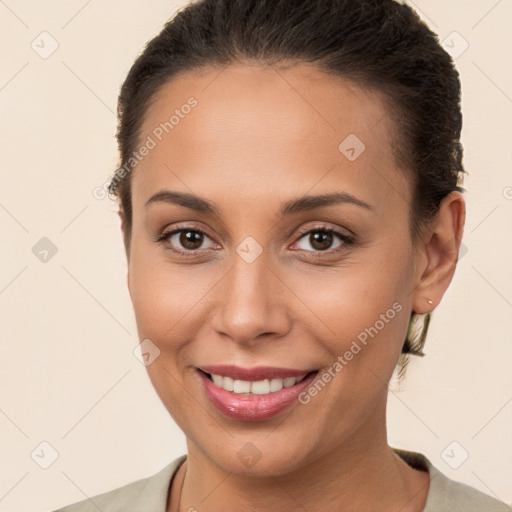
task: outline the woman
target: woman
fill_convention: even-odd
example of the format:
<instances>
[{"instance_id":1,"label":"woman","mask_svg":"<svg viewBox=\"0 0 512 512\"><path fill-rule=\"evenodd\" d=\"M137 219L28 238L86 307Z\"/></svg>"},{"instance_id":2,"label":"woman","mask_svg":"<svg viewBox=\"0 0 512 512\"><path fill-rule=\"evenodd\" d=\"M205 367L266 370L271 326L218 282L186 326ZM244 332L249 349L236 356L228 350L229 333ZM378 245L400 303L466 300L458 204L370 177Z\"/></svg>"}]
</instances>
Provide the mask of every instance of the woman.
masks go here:
<instances>
[{"instance_id":1,"label":"woman","mask_svg":"<svg viewBox=\"0 0 512 512\"><path fill-rule=\"evenodd\" d=\"M436 37L409 7L388 0L201 0L181 10L147 46L131 69L120 93L118 139L122 161L109 189L117 197L128 264L128 285L149 377L166 408L187 437L187 453L148 478L64 508L60 512L95 510L152 512L324 510L428 512L446 510L495 512L509 510L503 503L441 474L423 454L390 448L386 433L387 386L398 363L403 372L409 353L421 356L431 312L440 302L454 275L465 219L462 179L460 88L458 73Z\"/></svg>"}]
</instances>

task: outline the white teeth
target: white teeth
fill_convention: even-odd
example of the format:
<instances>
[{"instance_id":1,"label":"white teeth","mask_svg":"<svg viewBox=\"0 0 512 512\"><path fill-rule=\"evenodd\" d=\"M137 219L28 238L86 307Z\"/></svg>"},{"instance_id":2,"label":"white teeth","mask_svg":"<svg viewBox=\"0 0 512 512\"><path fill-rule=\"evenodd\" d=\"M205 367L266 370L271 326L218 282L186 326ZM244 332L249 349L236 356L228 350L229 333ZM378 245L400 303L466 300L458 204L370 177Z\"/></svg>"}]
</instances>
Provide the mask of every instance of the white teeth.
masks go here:
<instances>
[{"instance_id":1,"label":"white teeth","mask_svg":"<svg viewBox=\"0 0 512 512\"><path fill-rule=\"evenodd\" d=\"M249 393L251 390L251 383L247 381L238 380L234 380L234 387L233 391L236 393Z\"/></svg>"},{"instance_id":2,"label":"white teeth","mask_svg":"<svg viewBox=\"0 0 512 512\"><path fill-rule=\"evenodd\" d=\"M240 394L242 393L263 395L282 390L284 388L290 387L303 380L307 374L297 377L289 377L282 379L276 378L271 380L267 379L259 381L251 381L235 380L229 377L225 377L213 374L211 376L215 385L229 391Z\"/></svg>"},{"instance_id":3,"label":"white teeth","mask_svg":"<svg viewBox=\"0 0 512 512\"><path fill-rule=\"evenodd\" d=\"M267 394L271 392L270 384L268 379L264 379L266 380L253 382L251 384L251 393L256 394Z\"/></svg>"},{"instance_id":4,"label":"white teeth","mask_svg":"<svg viewBox=\"0 0 512 512\"><path fill-rule=\"evenodd\" d=\"M217 385L217 386L222 387L223 381L223 377L219 375L212 375L213 382Z\"/></svg>"},{"instance_id":5,"label":"white teeth","mask_svg":"<svg viewBox=\"0 0 512 512\"><path fill-rule=\"evenodd\" d=\"M283 383L284 387L290 387L296 384L296 378L294 377L287 377L289 378L285 378Z\"/></svg>"},{"instance_id":6,"label":"white teeth","mask_svg":"<svg viewBox=\"0 0 512 512\"><path fill-rule=\"evenodd\" d=\"M220 387L229 391L234 391L234 381L232 378L228 377L216 376L221 378L222 380L221 384L216 384Z\"/></svg>"},{"instance_id":7,"label":"white teeth","mask_svg":"<svg viewBox=\"0 0 512 512\"><path fill-rule=\"evenodd\" d=\"M271 392L280 391L283 387L283 379L272 379L270 382L270 390Z\"/></svg>"}]
</instances>

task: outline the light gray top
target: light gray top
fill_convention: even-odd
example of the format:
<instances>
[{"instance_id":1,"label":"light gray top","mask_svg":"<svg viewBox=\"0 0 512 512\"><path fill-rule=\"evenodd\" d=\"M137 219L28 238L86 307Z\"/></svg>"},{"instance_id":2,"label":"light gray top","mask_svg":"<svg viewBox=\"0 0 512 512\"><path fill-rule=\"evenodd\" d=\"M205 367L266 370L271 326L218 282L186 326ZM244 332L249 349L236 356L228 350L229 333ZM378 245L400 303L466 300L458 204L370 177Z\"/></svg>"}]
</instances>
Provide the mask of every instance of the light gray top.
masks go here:
<instances>
[{"instance_id":1,"label":"light gray top","mask_svg":"<svg viewBox=\"0 0 512 512\"><path fill-rule=\"evenodd\" d=\"M187 455L181 455L154 475L133 482L118 488L69 505L59 509L53 512L166 512L168 492L173 478L181 464L186 460ZM424 512L511 512L512 508L504 503L467 485L455 481L447 477L433 466L429 460L422 454L394 448L395 452L412 467L430 472L430 487Z\"/></svg>"}]
</instances>

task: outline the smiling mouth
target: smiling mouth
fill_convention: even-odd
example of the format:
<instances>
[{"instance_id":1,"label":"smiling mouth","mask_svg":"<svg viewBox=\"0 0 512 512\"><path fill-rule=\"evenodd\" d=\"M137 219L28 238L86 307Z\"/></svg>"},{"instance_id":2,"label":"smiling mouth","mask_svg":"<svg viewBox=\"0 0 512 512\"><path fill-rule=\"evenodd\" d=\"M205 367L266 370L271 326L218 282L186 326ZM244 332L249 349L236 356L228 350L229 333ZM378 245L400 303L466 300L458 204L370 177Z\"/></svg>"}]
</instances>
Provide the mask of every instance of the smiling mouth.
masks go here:
<instances>
[{"instance_id":1,"label":"smiling mouth","mask_svg":"<svg viewBox=\"0 0 512 512\"><path fill-rule=\"evenodd\" d=\"M301 375L294 377L274 378L255 381L251 381L235 379L231 377L218 374L208 373L199 369L205 376L219 388L238 394L259 395L268 395L280 391L284 388L288 388L294 386L310 375L317 374L318 370L307 372Z\"/></svg>"}]
</instances>

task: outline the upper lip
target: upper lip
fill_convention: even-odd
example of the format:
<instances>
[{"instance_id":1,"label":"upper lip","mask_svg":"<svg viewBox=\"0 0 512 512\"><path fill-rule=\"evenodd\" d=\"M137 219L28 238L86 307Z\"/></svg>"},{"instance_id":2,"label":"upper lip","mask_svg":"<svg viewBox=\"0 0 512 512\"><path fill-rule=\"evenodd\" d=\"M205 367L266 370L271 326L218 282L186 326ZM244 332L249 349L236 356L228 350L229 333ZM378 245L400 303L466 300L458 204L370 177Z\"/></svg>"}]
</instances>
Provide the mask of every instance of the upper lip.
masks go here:
<instances>
[{"instance_id":1,"label":"upper lip","mask_svg":"<svg viewBox=\"0 0 512 512\"><path fill-rule=\"evenodd\" d=\"M233 365L222 364L220 365L211 365L198 367L199 369L206 373L220 375L226 377L230 377L235 380L254 381L258 381L268 379L292 377L299 377L316 370L283 368L277 367L257 366L259 367L246 368Z\"/></svg>"}]
</instances>

